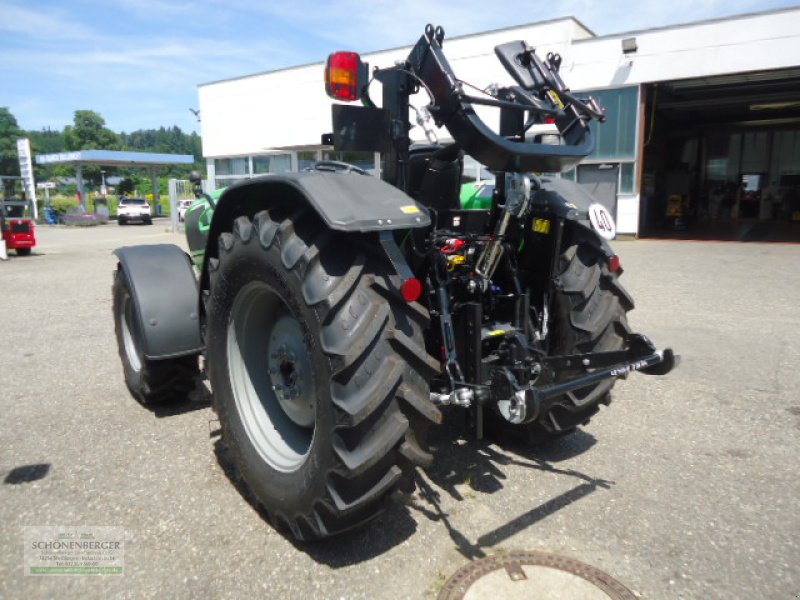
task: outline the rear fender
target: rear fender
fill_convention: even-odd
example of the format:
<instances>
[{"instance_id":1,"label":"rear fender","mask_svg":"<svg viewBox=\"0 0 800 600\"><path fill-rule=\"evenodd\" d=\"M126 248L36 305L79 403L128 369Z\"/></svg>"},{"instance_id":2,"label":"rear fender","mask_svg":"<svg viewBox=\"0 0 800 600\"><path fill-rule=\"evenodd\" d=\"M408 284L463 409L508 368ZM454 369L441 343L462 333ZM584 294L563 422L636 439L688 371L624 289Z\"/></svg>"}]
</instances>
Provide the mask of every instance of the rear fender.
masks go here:
<instances>
[{"instance_id":1,"label":"rear fender","mask_svg":"<svg viewBox=\"0 0 800 600\"><path fill-rule=\"evenodd\" d=\"M532 195L531 205L534 210L539 210L563 219L571 221L585 228L591 234L584 237L594 245L610 259L616 254L609 242L595 231L589 219L589 207L598 201L580 184L565 179L544 177L540 179L542 187Z\"/></svg>"},{"instance_id":2,"label":"rear fender","mask_svg":"<svg viewBox=\"0 0 800 600\"><path fill-rule=\"evenodd\" d=\"M119 260L120 267L127 275L135 308L135 316L138 320L143 339L143 351L147 360L158 360L198 354L204 350L199 324L198 297L197 283L189 256L177 246L169 244L123 247L113 251Z\"/></svg>"},{"instance_id":3,"label":"rear fender","mask_svg":"<svg viewBox=\"0 0 800 600\"><path fill-rule=\"evenodd\" d=\"M312 171L306 172L265 175L233 185L224 192L217 203L207 240L201 286L205 289L208 284L207 267L208 259L218 257L217 240L220 234L231 230L233 221L240 215L254 216L258 211L279 206L307 206L317 214L325 225L333 230L347 232L366 232L420 228L430 225L430 218L427 209L398 189L375 177L352 174Z\"/></svg>"}]
</instances>

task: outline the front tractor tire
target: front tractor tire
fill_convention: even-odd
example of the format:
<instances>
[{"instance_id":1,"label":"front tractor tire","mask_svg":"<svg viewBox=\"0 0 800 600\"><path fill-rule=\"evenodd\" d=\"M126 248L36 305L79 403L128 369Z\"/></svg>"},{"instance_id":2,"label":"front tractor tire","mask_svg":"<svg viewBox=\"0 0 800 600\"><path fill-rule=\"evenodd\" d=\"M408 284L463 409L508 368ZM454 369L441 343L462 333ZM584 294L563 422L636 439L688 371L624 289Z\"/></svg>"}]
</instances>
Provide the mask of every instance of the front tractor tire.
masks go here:
<instances>
[{"instance_id":1,"label":"front tractor tire","mask_svg":"<svg viewBox=\"0 0 800 600\"><path fill-rule=\"evenodd\" d=\"M207 340L209 371L225 447L244 493L264 509L275 526L304 541L335 535L374 518L383 508L394 489L411 489L414 466L426 464L430 459L421 438L429 421L440 421L440 413L430 405L427 378L436 365L425 353L422 332L429 315L419 304L404 303L397 290L398 280L379 247L361 235L333 233L309 210L288 213L274 209L234 220L232 231L219 236L218 259L211 258Z\"/></svg>"},{"instance_id":2,"label":"front tractor tire","mask_svg":"<svg viewBox=\"0 0 800 600\"><path fill-rule=\"evenodd\" d=\"M195 387L199 376L198 359L196 355L160 360L150 360L145 357L143 338L140 325L136 316L138 312L135 299L127 273L118 265L112 288L114 322L119 354L122 362L125 382L131 394L143 405L151 406L173 401L185 400Z\"/></svg>"}]
</instances>

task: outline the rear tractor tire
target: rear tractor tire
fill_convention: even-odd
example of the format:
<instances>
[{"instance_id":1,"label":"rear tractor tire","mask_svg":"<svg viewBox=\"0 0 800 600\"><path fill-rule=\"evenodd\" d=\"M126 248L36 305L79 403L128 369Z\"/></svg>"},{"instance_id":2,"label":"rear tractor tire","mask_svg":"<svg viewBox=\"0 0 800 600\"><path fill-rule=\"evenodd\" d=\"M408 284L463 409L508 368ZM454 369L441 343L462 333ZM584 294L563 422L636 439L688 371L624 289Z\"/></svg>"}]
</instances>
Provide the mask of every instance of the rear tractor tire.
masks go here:
<instances>
[{"instance_id":1,"label":"rear tractor tire","mask_svg":"<svg viewBox=\"0 0 800 600\"><path fill-rule=\"evenodd\" d=\"M618 281L620 273L609 271L607 258L588 237L595 234L577 225L565 230L565 239L559 261L559 289L551 300L550 313L550 355L559 355L620 350L624 348L626 335L629 331L626 313L634 308L633 299ZM585 425L599 411L600 405L608 405L612 399L610 393L617 379L607 379L596 385L570 392L558 398L533 422L514 426L493 413L488 424L502 436L521 438L531 444L539 444L574 432L578 426ZM553 382L560 382L569 378L570 374L557 374Z\"/></svg>"},{"instance_id":2,"label":"rear tractor tire","mask_svg":"<svg viewBox=\"0 0 800 600\"><path fill-rule=\"evenodd\" d=\"M428 313L418 304L404 302L397 291L399 282L384 254L363 236L337 233L326 228L313 212L301 209L291 214L274 209L234 220L232 232L220 234L218 259L211 258L207 340L209 372L225 446L243 492L264 509L274 525L302 541L334 535L364 523L380 513L394 489L411 490L414 467L430 462L422 437L428 423L441 421L440 412L429 403L428 375L438 366L425 352L422 331L428 322Z\"/></svg>"},{"instance_id":3,"label":"rear tractor tire","mask_svg":"<svg viewBox=\"0 0 800 600\"><path fill-rule=\"evenodd\" d=\"M127 274L119 266L115 273L112 291L113 297L113 311L118 349L123 367L125 382L131 394L142 404L150 406L172 401L185 400L195 387L199 373L197 355L161 360L149 360L144 356L141 330L137 315L136 301Z\"/></svg>"}]
</instances>

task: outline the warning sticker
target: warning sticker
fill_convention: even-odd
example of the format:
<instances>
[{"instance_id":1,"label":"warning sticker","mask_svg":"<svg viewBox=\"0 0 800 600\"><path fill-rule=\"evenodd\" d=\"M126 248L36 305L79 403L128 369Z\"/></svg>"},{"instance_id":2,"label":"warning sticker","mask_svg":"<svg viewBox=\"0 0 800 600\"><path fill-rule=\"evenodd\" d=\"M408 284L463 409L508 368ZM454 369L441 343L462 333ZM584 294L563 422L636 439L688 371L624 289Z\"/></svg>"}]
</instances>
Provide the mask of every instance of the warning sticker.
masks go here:
<instances>
[{"instance_id":1,"label":"warning sticker","mask_svg":"<svg viewBox=\"0 0 800 600\"><path fill-rule=\"evenodd\" d=\"M404 214L416 214L420 212L418 208L414 205L407 205L405 206L401 206L400 209Z\"/></svg>"},{"instance_id":2,"label":"warning sticker","mask_svg":"<svg viewBox=\"0 0 800 600\"><path fill-rule=\"evenodd\" d=\"M532 227L532 231L543 234L548 234L550 231L550 222L548 219L536 218L533 223Z\"/></svg>"}]
</instances>

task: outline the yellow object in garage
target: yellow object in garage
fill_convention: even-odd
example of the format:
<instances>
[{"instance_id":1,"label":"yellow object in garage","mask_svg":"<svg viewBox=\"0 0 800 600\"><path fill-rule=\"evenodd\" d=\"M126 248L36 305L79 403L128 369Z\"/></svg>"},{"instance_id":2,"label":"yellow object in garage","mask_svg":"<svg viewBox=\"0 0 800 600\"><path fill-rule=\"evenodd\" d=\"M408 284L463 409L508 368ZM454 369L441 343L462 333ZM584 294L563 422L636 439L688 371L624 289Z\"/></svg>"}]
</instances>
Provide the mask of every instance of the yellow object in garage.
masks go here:
<instances>
[{"instance_id":1,"label":"yellow object in garage","mask_svg":"<svg viewBox=\"0 0 800 600\"><path fill-rule=\"evenodd\" d=\"M668 197L666 209L666 217L679 217L684 216L685 201L683 196L678 194L673 194Z\"/></svg>"}]
</instances>

